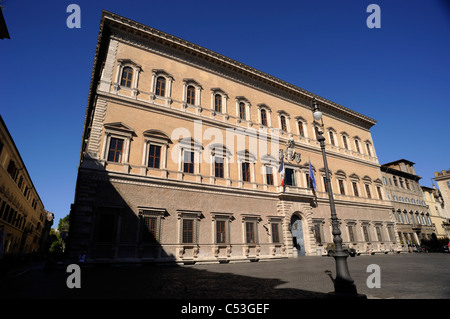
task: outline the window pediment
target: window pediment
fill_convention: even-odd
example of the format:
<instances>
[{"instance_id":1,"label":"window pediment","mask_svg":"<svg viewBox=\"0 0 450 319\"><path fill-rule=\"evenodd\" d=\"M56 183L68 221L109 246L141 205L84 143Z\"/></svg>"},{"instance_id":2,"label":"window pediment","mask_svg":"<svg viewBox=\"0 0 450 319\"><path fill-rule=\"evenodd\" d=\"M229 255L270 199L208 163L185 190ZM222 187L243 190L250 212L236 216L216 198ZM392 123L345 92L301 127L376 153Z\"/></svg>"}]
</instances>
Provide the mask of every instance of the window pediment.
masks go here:
<instances>
[{"instance_id":1,"label":"window pediment","mask_svg":"<svg viewBox=\"0 0 450 319\"><path fill-rule=\"evenodd\" d=\"M191 78L187 78L183 79L183 81L187 87L187 85L192 85L199 88L200 90L204 90L203 89L200 83L199 83L195 80Z\"/></svg>"},{"instance_id":2,"label":"window pediment","mask_svg":"<svg viewBox=\"0 0 450 319\"><path fill-rule=\"evenodd\" d=\"M162 69L153 69L152 72L157 76L162 76L167 78L171 78L169 79L174 80L174 77L170 74L169 73Z\"/></svg>"},{"instance_id":3,"label":"window pediment","mask_svg":"<svg viewBox=\"0 0 450 319\"><path fill-rule=\"evenodd\" d=\"M125 133L127 133L131 135L136 136L134 129L133 129L129 126L121 122L114 122L116 123L112 123L104 124L104 128L109 131L119 131Z\"/></svg>"},{"instance_id":4,"label":"window pediment","mask_svg":"<svg viewBox=\"0 0 450 319\"><path fill-rule=\"evenodd\" d=\"M130 59L118 59L118 62L124 66L125 66L129 65L134 67L140 70L142 69L142 66L135 62Z\"/></svg>"},{"instance_id":5,"label":"window pediment","mask_svg":"<svg viewBox=\"0 0 450 319\"><path fill-rule=\"evenodd\" d=\"M171 141L169 136L162 131L154 129L151 129L144 132L143 131L143 135L147 138L150 138L162 141L162 142L172 144L172 141Z\"/></svg>"},{"instance_id":6,"label":"window pediment","mask_svg":"<svg viewBox=\"0 0 450 319\"><path fill-rule=\"evenodd\" d=\"M344 177L346 177L346 173L345 172L341 170L338 170L334 173L338 176L346 178Z\"/></svg>"}]
</instances>

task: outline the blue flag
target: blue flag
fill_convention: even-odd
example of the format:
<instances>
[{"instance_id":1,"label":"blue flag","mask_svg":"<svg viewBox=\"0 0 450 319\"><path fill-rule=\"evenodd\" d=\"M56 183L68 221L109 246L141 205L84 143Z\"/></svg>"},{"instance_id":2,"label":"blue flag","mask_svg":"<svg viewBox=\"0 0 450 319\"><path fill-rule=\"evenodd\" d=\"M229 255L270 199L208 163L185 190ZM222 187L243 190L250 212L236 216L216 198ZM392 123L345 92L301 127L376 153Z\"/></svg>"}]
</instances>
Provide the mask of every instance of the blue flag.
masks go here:
<instances>
[{"instance_id":1,"label":"blue flag","mask_svg":"<svg viewBox=\"0 0 450 319\"><path fill-rule=\"evenodd\" d=\"M311 164L310 160L309 163L309 177L311 181L312 185L315 190L317 190L316 187L316 183L314 175Z\"/></svg>"}]
</instances>

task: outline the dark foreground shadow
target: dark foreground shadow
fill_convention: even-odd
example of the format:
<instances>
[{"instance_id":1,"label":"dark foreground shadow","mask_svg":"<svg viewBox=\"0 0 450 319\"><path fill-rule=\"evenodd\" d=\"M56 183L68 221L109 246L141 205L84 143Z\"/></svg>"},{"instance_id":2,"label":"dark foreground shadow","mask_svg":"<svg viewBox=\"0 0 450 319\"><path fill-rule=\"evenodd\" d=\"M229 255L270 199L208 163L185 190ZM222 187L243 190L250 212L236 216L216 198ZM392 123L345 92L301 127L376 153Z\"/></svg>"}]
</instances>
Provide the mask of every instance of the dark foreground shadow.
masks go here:
<instances>
[{"instance_id":1,"label":"dark foreground shadow","mask_svg":"<svg viewBox=\"0 0 450 319\"><path fill-rule=\"evenodd\" d=\"M176 266L104 266L81 267L81 288L68 289L66 281L71 273L67 273L65 267L59 267L50 272L39 269L34 269L15 277L5 279L0 284L0 299L7 299L145 299L323 299L327 298L327 294L296 289L280 289L276 287L286 283L278 279L257 278L226 273L216 273L198 269L193 266L184 267Z\"/></svg>"}]
</instances>

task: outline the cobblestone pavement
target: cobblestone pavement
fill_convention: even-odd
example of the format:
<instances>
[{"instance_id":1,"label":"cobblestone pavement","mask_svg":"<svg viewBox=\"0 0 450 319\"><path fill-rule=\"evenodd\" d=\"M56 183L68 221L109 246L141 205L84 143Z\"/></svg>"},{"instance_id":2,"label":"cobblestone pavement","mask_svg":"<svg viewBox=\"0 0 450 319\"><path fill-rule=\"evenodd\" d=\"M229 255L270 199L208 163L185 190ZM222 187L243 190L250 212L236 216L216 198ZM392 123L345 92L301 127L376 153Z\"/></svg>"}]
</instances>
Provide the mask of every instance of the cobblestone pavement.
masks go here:
<instances>
[{"instance_id":1,"label":"cobblestone pavement","mask_svg":"<svg viewBox=\"0 0 450 319\"><path fill-rule=\"evenodd\" d=\"M141 299L323 299L328 297L327 293L334 290L331 276L335 276L335 263L332 257L300 257L273 261L220 264L210 264L186 266L147 266L137 265L117 266L113 265L100 267L82 266L80 279L81 288L68 289L66 281L70 273L66 272L66 265L61 265L49 272L44 269L44 263L34 264L30 267L19 270L0 280L0 299ZM364 294L370 299L450 299L450 254L430 253L409 254L365 255L347 259L351 276L354 280L359 293ZM366 283L367 279L372 273L366 270L371 263L380 266L380 288L369 288Z\"/></svg>"}]
</instances>

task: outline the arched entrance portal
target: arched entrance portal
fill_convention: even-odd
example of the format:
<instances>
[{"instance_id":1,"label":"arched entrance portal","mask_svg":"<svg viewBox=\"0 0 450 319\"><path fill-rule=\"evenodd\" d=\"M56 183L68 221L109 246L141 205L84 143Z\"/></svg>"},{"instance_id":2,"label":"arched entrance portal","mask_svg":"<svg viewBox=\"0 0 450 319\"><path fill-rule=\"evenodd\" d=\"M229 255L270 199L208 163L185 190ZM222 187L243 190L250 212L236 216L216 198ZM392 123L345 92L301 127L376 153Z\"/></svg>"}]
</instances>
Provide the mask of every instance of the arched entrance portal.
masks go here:
<instances>
[{"instance_id":1,"label":"arched entrance portal","mask_svg":"<svg viewBox=\"0 0 450 319\"><path fill-rule=\"evenodd\" d=\"M296 249L297 250L298 256L304 256L305 254L305 249L303 233L302 218L296 215L291 216L291 230L294 249L294 254Z\"/></svg>"}]
</instances>

